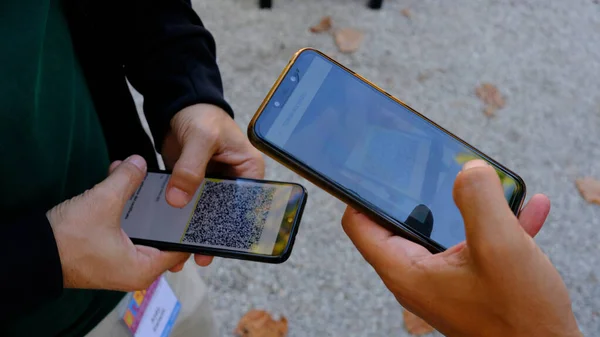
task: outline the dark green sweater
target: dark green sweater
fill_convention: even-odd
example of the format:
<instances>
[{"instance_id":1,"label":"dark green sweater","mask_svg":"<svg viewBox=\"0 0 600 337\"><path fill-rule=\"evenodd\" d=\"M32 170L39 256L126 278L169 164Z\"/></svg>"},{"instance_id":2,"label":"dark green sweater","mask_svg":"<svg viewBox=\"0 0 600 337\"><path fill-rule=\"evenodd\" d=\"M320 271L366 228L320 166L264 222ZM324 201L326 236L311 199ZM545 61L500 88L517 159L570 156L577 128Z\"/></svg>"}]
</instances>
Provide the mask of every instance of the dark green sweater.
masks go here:
<instances>
[{"instance_id":1,"label":"dark green sweater","mask_svg":"<svg viewBox=\"0 0 600 337\"><path fill-rule=\"evenodd\" d=\"M79 290L65 290L60 294L49 294L47 290L61 288L46 283L50 280L62 279L54 268L58 254L53 240L47 240L53 234L43 212L64 200L81 193L106 177L108 164L108 156L104 138L82 73L74 53L71 38L58 0L1 0L0 5L0 79L0 156L2 163L0 170L0 204L1 224L13 238L13 245L22 245L23 254L18 257L20 265L12 270L2 269L0 280L23 277L22 282L30 285L31 292L39 294L39 302L28 304L28 308L19 308L20 295L10 292L3 294L3 304L11 314L3 318L0 327L0 336L81 336L98 323L116 304L124 294L114 292ZM30 245L49 247L29 250ZM1 253L10 252L12 247L3 247Z\"/></svg>"}]
</instances>

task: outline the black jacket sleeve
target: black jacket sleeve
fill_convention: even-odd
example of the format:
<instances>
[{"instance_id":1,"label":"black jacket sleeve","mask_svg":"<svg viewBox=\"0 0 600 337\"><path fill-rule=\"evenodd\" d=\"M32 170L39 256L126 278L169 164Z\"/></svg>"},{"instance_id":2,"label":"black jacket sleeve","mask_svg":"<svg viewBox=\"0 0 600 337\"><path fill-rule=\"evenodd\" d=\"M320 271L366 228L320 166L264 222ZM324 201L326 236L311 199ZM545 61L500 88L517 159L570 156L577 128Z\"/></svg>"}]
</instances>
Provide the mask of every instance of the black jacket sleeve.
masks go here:
<instances>
[{"instance_id":1,"label":"black jacket sleeve","mask_svg":"<svg viewBox=\"0 0 600 337\"><path fill-rule=\"evenodd\" d=\"M170 120L177 112L186 107L198 103L207 103L219 106L233 117L232 109L224 99L222 82L216 59L216 50L214 38L205 27L188 0L129 0L123 1L127 15L123 23L123 62L126 75L131 83L144 97L144 111L154 138L156 149L160 152L163 140L170 126Z\"/></svg>"},{"instance_id":2,"label":"black jacket sleeve","mask_svg":"<svg viewBox=\"0 0 600 337\"><path fill-rule=\"evenodd\" d=\"M39 212L10 223L2 223L3 233L0 240L0 254L3 258L2 272L0 270L0 280L1 290L5 297L10 298L9 305L2 305L0 312L3 317L0 321L7 318L6 313L13 315L26 309L31 305L37 303L44 299L57 298L63 291L63 279L61 263L54 235L45 213Z\"/></svg>"}]
</instances>

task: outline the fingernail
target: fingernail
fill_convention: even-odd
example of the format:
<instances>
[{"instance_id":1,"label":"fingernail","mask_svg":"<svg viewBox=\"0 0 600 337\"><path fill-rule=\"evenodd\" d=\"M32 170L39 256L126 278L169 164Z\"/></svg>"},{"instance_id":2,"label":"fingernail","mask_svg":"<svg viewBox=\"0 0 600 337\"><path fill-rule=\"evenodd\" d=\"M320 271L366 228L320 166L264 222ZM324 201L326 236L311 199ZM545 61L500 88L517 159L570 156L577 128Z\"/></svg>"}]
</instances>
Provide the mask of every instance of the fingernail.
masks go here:
<instances>
[{"instance_id":1,"label":"fingernail","mask_svg":"<svg viewBox=\"0 0 600 337\"><path fill-rule=\"evenodd\" d=\"M132 155L126 159L126 163L127 162L131 163L137 167L142 171L145 171L146 169L146 164L145 160L141 157L137 155Z\"/></svg>"},{"instance_id":2,"label":"fingernail","mask_svg":"<svg viewBox=\"0 0 600 337\"><path fill-rule=\"evenodd\" d=\"M476 159L468 162L464 165L462 170L464 171L470 169L478 167L485 167L490 165L485 161L480 159Z\"/></svg>"},{"instance_id":3,"label":"fingernail","mask_svg":"<svg viewBox=\"0 0 600 337\"><path fill-rule=\"evenodd\" d=\"M167 192L167 198L170 202L172 204L180 207L184 207L190 200L190 198L189 194L175 187L171 187Z\"/></svg>"}]
</instances>

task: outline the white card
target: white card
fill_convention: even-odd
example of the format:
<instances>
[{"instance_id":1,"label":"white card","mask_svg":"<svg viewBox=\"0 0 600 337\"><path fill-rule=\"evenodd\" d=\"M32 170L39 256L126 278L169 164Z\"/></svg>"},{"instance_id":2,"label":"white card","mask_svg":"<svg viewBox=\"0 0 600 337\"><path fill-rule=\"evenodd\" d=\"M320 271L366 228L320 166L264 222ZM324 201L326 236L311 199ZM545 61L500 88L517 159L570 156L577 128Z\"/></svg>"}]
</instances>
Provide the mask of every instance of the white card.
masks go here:
<instances>
[{"instance_id":1,"label":"white card","mask_svg":"<svg viewBox=\"0 0 600 337\"><path fill-rule=\"evenodd\" d=\"M180 310L181 305L165 278L161 276L145 290L141 291L137 291L133 293L122 316L123 321L131 333L135 337L166 337L170 334Z\"/></svg>"}]
</instances>

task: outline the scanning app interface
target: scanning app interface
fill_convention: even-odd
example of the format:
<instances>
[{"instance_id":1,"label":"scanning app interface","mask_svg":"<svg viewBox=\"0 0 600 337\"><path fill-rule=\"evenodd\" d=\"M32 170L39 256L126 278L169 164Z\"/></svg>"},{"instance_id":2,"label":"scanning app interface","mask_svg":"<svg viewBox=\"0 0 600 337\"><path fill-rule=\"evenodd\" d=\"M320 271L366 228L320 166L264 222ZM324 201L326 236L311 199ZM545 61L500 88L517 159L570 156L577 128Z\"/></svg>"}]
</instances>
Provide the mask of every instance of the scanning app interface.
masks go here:
<instances>
[{"instance_id":1,"label":"scanning app interface","mask_svg":"<svg viewBox=\"0 0 600 337\"><path fill-rule=\"evenodd\" d=\"M170 206L166 201L165 190L170 175L150 172L134 195L128 201L121 219L123 228L129 237L149 240L228 249L265 255L272 255L278 246L285 245L287 241L285 233L289 234L292 221L283 221L285 216L294 216L285 212L294 190L293 186L281 184L262 184L253 182L236 180L223 180L206 178L190 203L182 209Z\"/></svg>"},{"instance_id":2,"label":"scanning app interface","mask_svg":"<svg viewBox=\"0 0 600 337\"><path fill-rule=\"evenodd\" d=\"M274 94L257 123L260 136L268 142L281 149L350 192L368 202L393 218L403 222L447 248L465 240L463 220L452 198L454 179L464 163L479 156L454 139L386 96L314 52L302 52ZM507 200L512 200L513 193L517 193L515 179L497 170L504 184Z\"/></svg>"}]
</instances>

